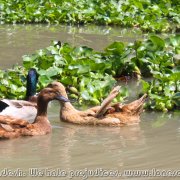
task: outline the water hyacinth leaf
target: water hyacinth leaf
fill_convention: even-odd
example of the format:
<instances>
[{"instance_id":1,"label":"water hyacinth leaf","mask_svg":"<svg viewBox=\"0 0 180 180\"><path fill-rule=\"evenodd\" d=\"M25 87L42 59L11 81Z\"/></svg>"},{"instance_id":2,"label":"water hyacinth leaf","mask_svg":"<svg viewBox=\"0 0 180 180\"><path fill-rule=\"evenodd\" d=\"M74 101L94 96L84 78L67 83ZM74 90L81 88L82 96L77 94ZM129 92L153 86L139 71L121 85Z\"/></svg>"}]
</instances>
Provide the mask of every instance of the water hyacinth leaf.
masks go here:
<instances>
[{"instance_id":1,"label":"water hyacinth leaf","mask_svg":"<svg viewBox=\"0 0 180 180\"><path fill-rule=\"evenodd\" d=\"M78 68L78 69L77 73L80 74L84 74L89 72L90 71L90 67L87 65L81 66L83 65L79 65Z\"/></svg>"},{"instance_id":2,"label":"water hyacinth leaf","mask_svg":"<svg viewBox=\"0 0 180 180\"><path fill-rule=\"evenodd\" d=\"M62 67L67 64L66 61L62 56L58 55L54 55L54 65L57 66L62 66Z\"/></svg>"},{"instance_id":3,"label":"water hyacinth leaf","mask_svg":"<svg viewBox=\"0 0 180 180\"><path fill-rule=\"evenodd\" d=\"M104 50L107 52L111 54L120 55L124 52L124 47L125 49L124 43L120 42L115 42L111 44Z\"/></svg>"},{"instance_id":4,"label":"water hyacinth leaf","mask_svg":"<svg viewBox=\"0 0 180 180\"><path fill-rule=\"evenodd\" d=\"M172 31L178 31L179 27L180 18L179 17L179 4L177 0L172 1L166 0L162 1L153 1L153 3L150 1L132 1L134 0L118 1L113 0L111 1L80 1L76 0L68 1L69 0L59 1L55 0L51 2L47 1L40 1L30 0L18 1L17 5L14 5L13 2L7 0L3 0L0 5L1 15L0 24L9 23L37 23L60 24L76 24L76 25L93 23L91 24L106 25L110 24L113 25L117 25L125 27L137 27L145 31L157 32ZM53 46L61 47L61 41L56 41ZM108 30L104 34L108 33L110 31Z\"/></svg>"},{"instance_id":5,"label":"water hyacinth leaf","mask_svg":"<svg viewBox=\"0 0 180 180\"><path fill-rule=\"evenodd\" d=\"M142 41L138 41L136 40L132 46L135 50L138 50L139 48L139 51L145 50L145 48L142 44Z\"/></svg>"},{"instance_id":6,"label":"water hyacinth leaf","mask_svg":"<svg viewBox=\"0 0 180 180\"><path fill-rule=\"evenodd\" d=\"M175 53L179 55L180 53L180 47L176 47L175 49Z\"/></svg>"},{"instance_id":7,"label":"water hyacinth leaf","mask_svg":"<svg viewBox=\"0 0 180 180\"><path fill-rule=\"evenodd\" d=\"M51 67L54 62L54 58L52 57L45 58L43 57L38 57L38 65L39 69L45 69L45 70Z\"/></svg>"},{"instance_id":8,"label":"water hyacinth leaf","mask_svg":"<svg viewBox=\"0 0 180 180\"><path fill-rule=\"evenodd\" d=\"M172 98L173 102L179 107L180 107L180 92L179 92L175 94L174 94Z\"/></svg>"},{"instance_id":9,"label":"water hyacinth leaf","mask_svg":"<svg viewBox=\"0 0 180 180\"><path fill-rule=\"evenodd\" d=\"M79 57L84 56L88 56L92 55L92 53L93 49L85 46L80 46L82 47L78 47L74 48L73 52L72 50L72 55L79 56Z\"/></svg>"},{"instance_id":10,"label":"water hyacinth leaf","mask_svg":"<svg viewBox=\"0 0 180 180\"><path fill-rule=\"evenodd\" d=\"M1 81L1 85L2 84L6 86L10 85L9 84L9 81L6 79L2 79Z\"/></svg>"},{"instance_id":11,"label":"water hyacinth leaf","mask_svg":"<svg viewBox=\"0 0 180 180\"><path fill-rule=\"evenodd\" d=\"M151 35L149 38L149 43L148 43L146 48L151 51L156 51L163 50L165 46L165 43L163 39L158 36L154 35Z\"/></svg>"},{"instance_id":12,"label":"water hyacinth leaf","mask_svg":"<svg viewBox=\"0 0 180 180\"><path fill-rule=\"evenodd\" d=\"M161 96L154 94L150 94L149 96L153 99L159 100L163 100L165 99Z\"/></svg>"},{"instance_id":13,"label":"water hyacinth leaf","mask_svg":"<svg viewBox=\"0 0 180 180\"><path fill-rule=\"evenodd\" d=\"M177 34L176 36L173 36L167 39L166 42L167 42L174 47L176 47L180 46L180 35Z\"/></svg>"},{"instance_id":14,"label":"water hyacinth leaf","mask_svg":"<svg viewBox=\"0 0 180 180\"><path fill-rule=\"evenodd\" d=\"M28 61L32 61L33 58L26 55L23 56L23 61L28 62Z\"/></svg>"},{"instance_id":15,"label":"water hyacinth leaf","mask_svg":"<svg viewBox=\"0 0 180 180\"><path fill-rule=\"evenodd\" d=\"M45 70L43 69L38 72L40 76L47 75L45 76L49 77L55 76L61 73L62 71L63 70L56 67L51 67Z\"/></svg>"},{"instance_id":16,"label":"water hyacinth leaf","mask_svg":"<svg viewBox=\"0 0 180 180\"><path fill-rule=\"evenodd\" d=\"M1 84L0 88L2 97L14 98L19 97L24 97L25 91L24 91L26 84L26 76L29 68L35 68L38 72L40 76L38 86L39 90L44 87L50 82L54 80L58 80L63 83L66 87L74 87L77 91L70 91L72 97L78 100L79 103L90 103L97 104L105 98L117 82L116 79L127 78L128 81L131 78L143 77L147 73L149 72L149 76L153 79L148 83L144 78L143 89L144 93L149 94L149 98L148 107L152 109L164 111L177 109L177 103L171 98L180 91L179 74L179 69L176 63L174 63L173 58L174 54L176 53L173 45L168 45L167 41L162 40L166 43L165 47L161 40L162 38L156 36L146 39L148 40L141 41L137 41L126 46L124 43L119 42L115 42L110 45L103 51L98 52L90 48L84 46L74 47L67 43L59 43L59 42L41 50L32 55L24 56L24 67L18 66L14 66L13 68L6 71L0 72L0 79ZM121 101L128 95L126 86L125 86L114 101Z\"/></svg>"},{"instance_id":17,"label":"water hyacinth leaf","mask_svg":"<svg viewBox=\"0 0 180 180\"><path fill-rule=\"evenodd\" d=\"M90 101L92 105L99 105L100 103L100 101L99 100L95 98L91 98Z\"/></svg>"},{"instance_id":18,"label":"water hyacinth leaf","mask_svg":"<svg viewBox=\"0 0 180 180\"><path fill-rule=\"evenodd\" d=\"M81 95L83 99L87 100L91 100L92 97L89 95L88 91L84 90L85 91L81 92Z\"/></svg>"},{"instance_id":19,"label":"water hyacinth leaf","mask_svg":"<svg viewBox=\"0 0 180 180\"><path fill-rule=\"evenodd\" d=\"M179 71L174 71L170 76L169 78L172 80L176 81L180 80L180 71L178 72Z\"/></svg>"},{"instance_id":20,"label":"water hyacinth leaf","mask_svg":"<svg viewBox=\"0 0 180 180\"><path fill-rule=\"evenodd\" d=\"M73 77L67 76L63 76L60 78L60 82L61 82L65 85L72 85L72 81L73 83L72 78Z\"/></svg>"},{"instance_id":21,"label":"water hyacinth leaf","mask_svg":"<svg viewBox=\"0 0 180 180\"><path fill-rule=\"evenodd\" d=\"M142 86L142 88L143 92L147 92L149 90L150 86L151 85L147 82L143 80L141 80Z\"/></svg>"},{"instance_id":22,"label":"water hyacinth leaf","mask_svg":"<svg viewBox=\"0 0 180 180\"><path fill-rule=\"evenodd\" d=\"M23 56L23 66L28 69L29 69L35 66L35 62L34 62L36 58L35 56L29 57L31 56L25 56L27 55Z\"/></svg>"},{"instance_id":23,"label":"water hyacinth leaf","mask_svg":"<svg viewBox=\"0 0 180 180\"><path fill-rule=\"evenodd\" d=\"M4 76L4 71L0 70L0 78L2 79Z\"/></svg>"},{"instance_id":24,"label":"water hyacinth leaf","mask_svg":"<svg viewBox=\"0 0 180 180\"><path fill-rule=\"evenodd\" d=\"M90 93L93 94L96 90L95 86L91 85L93 84L88 84L87 87Z\"/></svg>"},{"instance_id":25,"label":"water hyacinth leaf","mask_svg":"<svg viewBox=\"0 0 180 180\"><path fill-rule=\"evenodd\" d=\"M37 50L37 54L40 56L46 55L46 51L42 49L41 48L38 52Z\"/></svg>"},{"instance_id":26,"label":"water hyacinth leaf","mask_svg":"<svg viewBox=\"0 0 180 180\"><path fill-rule=\"evenodd\" d=\"M59 53L58 49L56 47L52 46L51 46L46 49L53 55L58 55Z\"/></svg>"},{"instance_id":27,"label":"water hyacinth leaf","mask_svg":"<svg viewBox=\"0 0 180 180\"><path fill-rule=\"evenodd\" d=\"M23 86L22 87L18 87L17 90L17 92L24 93L24 96L22 97L25 97L26 88Z\"/></svg>"},{"instance_id":28,"label":"water hyacinth leaf","mask_svg":"<svg viewBox=\"0 0 180 180\"><path fill-rule=\"evenodd\" d=\"M52 80L49 76L45 75L41 75L38 80L42 87L44 87L48 85L48 84L52 82Z\"/></svg>"}]
</instances>

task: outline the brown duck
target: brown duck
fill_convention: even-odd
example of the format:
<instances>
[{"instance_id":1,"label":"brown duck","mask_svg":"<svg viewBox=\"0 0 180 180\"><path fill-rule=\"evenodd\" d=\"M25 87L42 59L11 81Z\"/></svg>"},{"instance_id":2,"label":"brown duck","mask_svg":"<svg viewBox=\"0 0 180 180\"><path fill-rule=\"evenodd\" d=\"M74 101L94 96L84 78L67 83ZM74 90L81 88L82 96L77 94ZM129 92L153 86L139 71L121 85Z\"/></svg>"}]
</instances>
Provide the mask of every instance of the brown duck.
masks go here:
<instances>
[{"instance_id":1,"label":"brown duck","mask_svg":"<svg viewBox=\"0 0 180 180\"><path fill-rule=\"evenodd\" d=\"M116 86L110 93L108 97L104 100L101 106L96 106L85 111L80 111L74 108L72 104L70 102L66 101L60 101L61 106L60 111L60 118L62 121L76 124L87 125L118 126L136 124L140 122L140 114L142 113L143 109L143 105L146 98L146 94L139 99L128 104L123 105L119 103L113 104L111 104L112 99L118 95L120 87ZM58 91L59 91L60 95L68 99L67 94L65 88L61 83L57 82L52 83L47 86L50 87Z\"/></svg>"},{"instance_id":2,"label":"brown duck","mask_svg":"<svg viewBox=\"0 0 180 180\"><path fill-rule=\"evenodd\" d=\"M14 117L4 115L0 115L0 138L15 138L21 136L29 136L40 135L44 135L51 132L51 126L47 117L47 108L49 101L57 99L57 100L62 101L69 101L69 100L61 96L57 90L50 88L44 88L39 94L37 98L37 112L36 117L33 123L31 124L25 119L14 118Z\"/></svg>"}]
</instances>

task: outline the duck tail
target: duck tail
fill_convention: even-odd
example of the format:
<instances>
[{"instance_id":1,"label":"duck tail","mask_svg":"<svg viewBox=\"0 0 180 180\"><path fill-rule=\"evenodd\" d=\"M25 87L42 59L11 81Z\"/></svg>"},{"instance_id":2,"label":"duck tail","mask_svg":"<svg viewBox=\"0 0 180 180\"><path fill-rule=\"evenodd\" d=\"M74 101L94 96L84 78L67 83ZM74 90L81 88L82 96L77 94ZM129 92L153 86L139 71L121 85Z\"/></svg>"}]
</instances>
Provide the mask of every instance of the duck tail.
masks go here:
<instances>
[{"instance_id":1,"label":"duck tail","mask_svg":"<svg viewBox=\"0 0 180 180\"><path fill-rule=\"evenodd\" d=\"M145 102L147 98L147 94L144 94L142 97L137 100L134 101L121 107L124 112L126 111L131 113L132 114L141 114L143 112L143 108L144 102Z\"/></svg>"}]
</instances>

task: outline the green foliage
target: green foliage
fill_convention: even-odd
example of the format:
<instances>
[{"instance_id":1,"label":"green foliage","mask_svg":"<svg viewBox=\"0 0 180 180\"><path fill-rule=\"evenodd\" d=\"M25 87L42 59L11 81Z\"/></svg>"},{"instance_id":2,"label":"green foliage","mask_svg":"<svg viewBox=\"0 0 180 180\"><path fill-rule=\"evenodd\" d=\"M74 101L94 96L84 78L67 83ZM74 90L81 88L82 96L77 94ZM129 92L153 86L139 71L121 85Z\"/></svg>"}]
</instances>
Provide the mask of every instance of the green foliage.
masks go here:
<instances>
[{"instance_id":1,"label":"green foliage","mask_svg":"<svg viewBox=\"0 0 180 180\"><path fill-rule=\"evenodd\" d=\"M44 49L39 50L34 54L29 56L27 55L23 56L23 67L17 66L14 68L7 71L0 71L1 87L1 97L12 98L23 98L25 95L25 84L26 82L25 77L29 68L33 67L36 68L39 74L39 83L38 85L39 89L43 88L49 83L55 80L61 81L65 86L67 86L70 92L70 97L78 100L79 103L85 102L91 104L99 104L103 98L107 96L112 87L115 85L116 81L111 75L113 60L110 63L108 56L104 58L104 54L97 52L90 48L84 46L80 47L73 47L66 43L62 45L59 41L54 41L51 46ZM119 100L123 100L127 93L122 93L122 95L116 98ZM122 91L126 91L124 88Z\"/></svg>"},{"instance_id":2,"label":"green foliage","mask_svg":"<svg viewBox=\"0 0 180 180\"><path fill-rule=\"evenodd\" d=\"M21 98L25 97L26 87L25 88L26 76L26 71L23 67L19 67L17 66L7 71L4 71L0 70L0 97L2 98L6 98L6 97L10 98L14 98L15 97L19 99L23 99Z\"/></svg>"},{"instance_id":3,"label":"green foliage","mask_svg":"<svg viewBox=\"0 0 180 180\"><path fill-rule=\"evenodd\" d=\"M154 45L150 45L152 52L148 52L150 56L148 57L149 61L145 60L148 64L148 66L153 78L151 82L142 81L143 87L144 92L148 93L150 100L147 104L149 108L158 110L166 112L180 107L180 66L176 65L175 64L173 58L173 53L177 53L176 48L180 46L179 35L175 36L173 36L169 38L165 41L159 38L160 39L154 38L158 41L152 41L152 37L150 38L153 44ZM162 50L166 48L164 47L167 46L167 50L166 53ZM154 51L156 53L151 53Z\"/></svg>"},{"instance_id":4,"label":"green foliage","mask_svg":"<svg viewBox=\"0 0 180 180\"><path fill-rule=\"evenodd\" d=\"M178 55L180 46L179 35L172 36L164 40L158 36L152 35L146 40L142 41L136 41L128 45L121 42L114 42L107 47L101 52L97 52L90 48L85 46L77 47L73 47L67 43L62 44L60 41L54 41L51 46L37 51L33 54L23 56L23 67L17 66L6 71L0 71L0 93L1 97L12 98L23 98L25 95L25 77L29 68L36 68L39 74L39 89L44 88L50 81L57 80L61 82L66 86L70 93L70 97L77 100L80 103L99 104L108 94L112 87L118 82L115 80L122 76L127 76L150 77L152 81L148 82L142 80L142 85L143 92L149 94L149 100L147 107L151 109L164 111L173 110L180 107L180 66L174 62L173 56ZM120 95L114 101L122 101L128 95L127 88L122 88Z\"/></svg>"},{"instance_id":5,"label":"green foliage","mask_svg":"<svg viewBox=\"0 0 180 180\"><path fill-rule=\"evenodd\" d=\"M82 24L93 23L107 25L119 25L127 27L138 27L145 31L159 32L163 32L173 30L179 30L180 18L180 4L178 0L156 0L158 1L150 0L126 0L122 1L112 0L107 1L99 0L65 0L61 1L55 0L43 0L39 1L33 0L0 0L0 23L51 23L56 24L60 23L77 24Z\"/></svg>"}]
</instances>

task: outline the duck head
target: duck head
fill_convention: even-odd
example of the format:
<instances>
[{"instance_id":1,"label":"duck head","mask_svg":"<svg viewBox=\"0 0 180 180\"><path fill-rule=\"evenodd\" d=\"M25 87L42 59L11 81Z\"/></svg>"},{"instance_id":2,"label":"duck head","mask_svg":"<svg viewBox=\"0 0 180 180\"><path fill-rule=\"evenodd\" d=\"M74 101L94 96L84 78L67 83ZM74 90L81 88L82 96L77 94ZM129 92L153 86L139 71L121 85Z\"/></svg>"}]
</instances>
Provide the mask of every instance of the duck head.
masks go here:
<instances>
[{"instance_id":1,"label":"duck head","mask_svg":"<svg viewBox=\"0 0 180 180\"><path fill-rule=\"evenodd\" d=\"M27 76L27 80L26 89L27 89L26 94L26 100L30 100L30 98L36 94L36 88L38 80L38 74L36 70L37 69L31 68L28 72Z\"/></svg>"},{"instance_id":2,"label":"duck head","mask_svg":"<svg viewBox=\"0 0 180 180\"><path fill-rule=\"evenodd\" d=\"M42 89L38 95L38 102L42 104L43 102L47 102L47 103L52 100L59 100L61 102L69 102L69 100L65 97L60 94L58 90L48 87L46 88L43 89L43 91Z\"/></svg>"},{"instance_id":3,"label":"duck head","mask_svg":"<svg viewBox=\"0 0 180 180\"><path fill-rule=\"evenodd\" d=\"M47 115L47 111L48 103L53 100L59 100L61 102L65 102L69 100L67 99L61 95L60 94L58 91L52 88L47 87L47 88L42 89L38 95L37 100L37 116L45 116ZM36 121L38 121L37 119Z\"/></svg>"},{"instance_id":4,"label":"duck head","mask_svg":"<svg viewBox=\"0 0 180 180\"><path fill-rule=\"evenodd\" d=\"M46 87L52 88L57 91L59 92L60 96L64 97L65 99L66 97L66 101L68 98L65 87L59 82L56 81L51 83ZM67 101L64 102L71 102L69 100Z\"/></svg>"}]
</instances>

